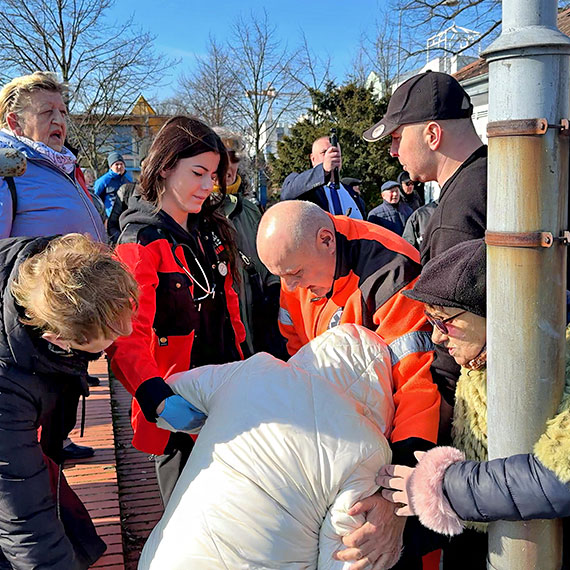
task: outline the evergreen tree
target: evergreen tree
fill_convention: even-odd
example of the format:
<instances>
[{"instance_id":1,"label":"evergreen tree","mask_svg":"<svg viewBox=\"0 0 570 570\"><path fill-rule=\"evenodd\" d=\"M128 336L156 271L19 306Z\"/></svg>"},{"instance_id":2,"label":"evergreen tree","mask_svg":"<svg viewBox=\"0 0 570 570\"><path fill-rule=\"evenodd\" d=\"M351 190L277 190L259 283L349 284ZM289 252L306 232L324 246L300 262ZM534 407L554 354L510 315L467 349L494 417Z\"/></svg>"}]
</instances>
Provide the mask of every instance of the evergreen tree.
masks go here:
<instances>
[{"instance_id":1,"label":"evergreen tree","mask_svg":"<svg viewBox=\"0 0 570 570\"><path fill-rule=\"evenodd\" d=\"M361 192L369 210L381 202L380 187L385 180L395 179L401 169L398 161L389 155L390 137L375 143L367 143L362 137L362 133L385 114L388 99L378 100L370 89L351 83L338 87L332 83L328 83L323 91L311 90L313 108L308 110L307 116L301 119L292 127L290 135L286 136L278 144L278 157L270 157L271 188L280 188L286 176L292 172L301 172L310 168L311 143L318 137L328 135L332 127L336 127L343 158L341 177L354 177L363 180Z\"/></svg>"}]
</instances>

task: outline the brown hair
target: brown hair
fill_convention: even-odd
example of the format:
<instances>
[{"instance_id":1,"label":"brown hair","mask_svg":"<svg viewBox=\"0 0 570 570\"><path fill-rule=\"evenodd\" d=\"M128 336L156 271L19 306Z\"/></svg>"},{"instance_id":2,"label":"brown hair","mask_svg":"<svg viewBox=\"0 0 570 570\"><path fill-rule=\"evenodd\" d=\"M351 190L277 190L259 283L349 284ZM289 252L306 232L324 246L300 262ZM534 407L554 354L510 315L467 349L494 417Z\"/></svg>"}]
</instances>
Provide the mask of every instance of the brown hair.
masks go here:
<instances>
[{"instance_id":1,"label":"brown hair","mask_svg":"<svg viewBox=\"0 0 570 570\"><path fill-rule=\"evenodd\" d=\"M228 156L223 143L218 135L205 123L195 118L183 116L175 116L168 120L162 127L156 136L143 163L140 180L140 192L143 198L160 209L162 195L165 190L165 181L161 174L162 171L174 168L180 159L194 156L208 152L213 152L219 155L220 159L216 173L221 192L221 199L213 196L204 202L200 214L208 221L215 224L227 249L234 278L239 279L239 273L237 269L237 247L235 241L235 231L221 211L223 197L226 193L226 173L228 165Z\"/></svg>"},{"instance_id":2,"label":"brown hair","mask_svg":"<svg viewBox=\"0 0 570 570\"><path fill-rule=\"evenodd\" d=\"M7 122L6 117L10 112L21 113L28 102L30 94L36 91L41 90L60 93L63 97L67 92L67 88L65 84L59 82L55 73L44 71L37 71L32 74L15 78L3 87L0 92L0 128L7 127Z\"/></svg>"},{"instance_id":3,"label":"brown hair","mask_svg":"<svg viewBox=\"0 0 570 570\"><path fill-rule=\"evenodd\" d=\"M36 327L43 332L52 332L62 339L82 344L101 337L109 338L124 331L118 330L116 324L122 316L131 314L138 305L138 285L128 269L119 261L113 258L109 248L85 235L69 234L52 240L43 251L30 257L20 265L17 278L11 285L11 292L17 302L25 311L25 316L21 320L24 324Z\"/></svg>"}]
</instances>

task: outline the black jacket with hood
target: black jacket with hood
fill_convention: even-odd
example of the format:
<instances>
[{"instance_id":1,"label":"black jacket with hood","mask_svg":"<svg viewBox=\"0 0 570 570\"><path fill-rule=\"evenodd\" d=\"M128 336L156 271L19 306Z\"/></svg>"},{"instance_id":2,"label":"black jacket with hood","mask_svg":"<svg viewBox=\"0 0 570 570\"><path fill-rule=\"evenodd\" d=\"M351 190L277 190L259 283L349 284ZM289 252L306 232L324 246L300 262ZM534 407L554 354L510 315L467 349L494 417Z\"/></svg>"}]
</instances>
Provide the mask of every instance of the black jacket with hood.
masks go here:
<instances>
[{"instance_id":1,"label":"black jacket with hood","mask_svg":"<svg viewBox=\"0 0 570 570\"><path fill-rule=\"evenodd\" d=\"M88 358L85 353L65 353L47 342L31 327L19 322L24 310L17 305L8 288L16 276L20 263L28 257L44 250L51 238L20 238L0 240L0 289L2 313L0 319L0 561L3 555L15 570L76 570L85 569L99 558L106 548L105 544L97 535L87 512L81 502L69 487L61 473L57 474L55 465L43 455L38 439L38 429L47 422L58 422L62 419L53 417L53 409L73 383L85 383L87 372Z\"/></svg>"}]
</instances>

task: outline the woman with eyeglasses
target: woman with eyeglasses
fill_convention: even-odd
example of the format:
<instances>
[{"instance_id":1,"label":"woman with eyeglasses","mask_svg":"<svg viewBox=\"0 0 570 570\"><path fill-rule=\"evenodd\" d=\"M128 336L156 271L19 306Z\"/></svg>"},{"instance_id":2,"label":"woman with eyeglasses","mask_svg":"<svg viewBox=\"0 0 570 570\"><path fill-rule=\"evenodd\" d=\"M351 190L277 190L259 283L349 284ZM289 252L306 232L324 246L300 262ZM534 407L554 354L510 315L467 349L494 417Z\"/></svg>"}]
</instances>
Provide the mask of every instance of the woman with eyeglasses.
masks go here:
<instances>
[{"instance_id":1,"label":"woman with eyeglasses","mask_svg":"<svg viewBox=\"0 0 570 570\"><path fill-rule=\"evenodd\" d=\"M239 314L238 298L232 286L236 270L236 249L233 230L220 209L224 193L228 158L223 142L209 127L197 119L177 116L166 122L157 135L144 162L139 183L140 195L134 193L120 221L122 230L115 253L132 271L140 287L139 310L134 320L132 334L116 342L109 350L112 371L134 397L131 420L134 432L133 445L139 450L155 455L158 483L165 505L193 446L191 437L184 433L171 433L155 426L159 416L177 430L189 430L204 423L205 415L172 391L164 379L171 374L208 364L222 364L243 358L240 344L244 341L245 333ZM220 198L210 199L216 178L221 187Z\"/></svg>"},{"instance_id":2,"label":"woman with eyeglasses","mask_svg":"<svg viewBox=\"0 0 570 570\"><path fill-rule=\"evenodd\" d=\"M433 327L433 341L444 346L462 368L457 386L452 429L452 439L455 447L437 447L422 455L415 468L391 465L381 469L376 480L385 498L400 504L396 511L400 516L417 515L421 523L434 531L454 537L444 551L444 568L485 569L487 548L486 523L496 520L519 520L559 518L570 516L570 430L570 383L568 378L558 414L547 423L546 431L535 446L533 454L524 454L488 461L487 445L486 354L486 256L484 240L472 240L455 246L427 263L414 288L403 294L425 304L425 312Z\"/></svg>"}]
</instances>

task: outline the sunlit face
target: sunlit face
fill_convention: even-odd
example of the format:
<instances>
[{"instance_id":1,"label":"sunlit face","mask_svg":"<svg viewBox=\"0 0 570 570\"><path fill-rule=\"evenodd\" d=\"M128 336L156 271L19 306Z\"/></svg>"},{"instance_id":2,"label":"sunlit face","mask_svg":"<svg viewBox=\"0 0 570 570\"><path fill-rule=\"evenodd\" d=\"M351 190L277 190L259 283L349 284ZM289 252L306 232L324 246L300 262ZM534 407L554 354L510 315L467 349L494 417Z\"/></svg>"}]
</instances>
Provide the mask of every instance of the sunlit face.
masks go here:
<instances>
[{"instance_id":1,"label":"sunlit face","mask_svg":"<svg viewBox=\"0 0 570 570\"><path fill-rule=\"evenodd\" d=\"M486 319L482 317L469 312L462 313L461 309L448 307L435 307L426 305L426 311L429 315L443 320L448 319L454 315L459 315L444 323L448 330L448 334L444 334L434 326L432 334L433 343L444 346L459 365L464 366L479 355L486 342Z\"/></svg>"},{"instance_id":2,"label":"sunlit face","mask_svg":"<svg viewBox=\"0 0 570 570\"><path fill-rule=\"evenodd\" d=\"M121 175L125 173L126 169L125 163L122 161L116 161L111 165L110 169L117 174Z\"/></svg>"},{"instance_id":3,"label":"sunlit face","mask_svg":"<svg viewBox=\"0 0 570 570\"><path fill-rule=\"evenodd\" d=\"M397 204L400 199L400 194L398 185L386 190L382 191L381 194L384 201L391 204Z\"/></svg>"},{"instance_id":4,"label":"sunlit face","mask_svg":"<svg viewBox=\"0 0 570 570\"><path fill-rule=\"evenodd\" d=\"M390 155L398 159L404 170L408 172L412 180L425 182L435 179L431 172L430 157L430 150L422 136L425 128L425 124L412 124L400 126L391 136Z\"/></svg>"},{"instance_id":5,"label":"sunlit face","mask_svg":"<svg viewBox=\"0 0 570 570\"><path fill-rule=\"evenodd\" d=\"M217 153L209 151L191 157L179 159L174 168L162 171L161 175L165 181L165 191L162 197L162 208L180 224L184 226L190 213L199 213L204 202L212 192L220 157Z\"/></svg>"},{"instance_id":6,"label":"sunlit face","mask_svg":"<svg viewBox=\"0 0 570 570\"><path fill-rule=\"evenodd\" d=\"M282 285L286 290L291 292L300 287L310 290L315 296L320 297L325 295L332 289L336 264L336 256L333 250L328 250L324 247L318 249L309 246L288 255L282 259L265 262L270 272L280 277Z\"/></svg>"},{"instance_id":7,"label":"sunlit face","mask_svg":"<svg viewBox=\"0 0 570 570\"><path fill-rule=\"evenodd\" d=\"M57 152L61 152L65 141L67 130L67 108L60 93L43 90L33 91L29 96L29 102L18 116L18 126L13 130L18 135L22 135L34 141L43 143Z\"/></svg>"},{"instance_id":8,"label":"sunlit face","mask_svg":"<svg viewBox=\"0 0 570 570\"><path fill-rule=\"evenodd\" d=\"M319 139L313 143L312 150L310 157L311 163L313 167L323 163L324 161L326 151L332 146L332 145L327 137ZM338 145L339 150L341 145Z\"/></svg>"}]
</instances>

